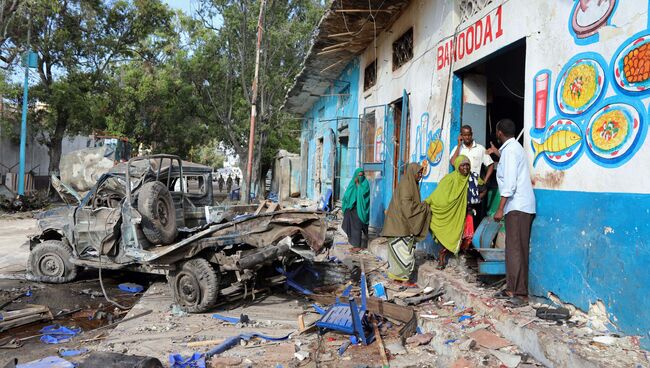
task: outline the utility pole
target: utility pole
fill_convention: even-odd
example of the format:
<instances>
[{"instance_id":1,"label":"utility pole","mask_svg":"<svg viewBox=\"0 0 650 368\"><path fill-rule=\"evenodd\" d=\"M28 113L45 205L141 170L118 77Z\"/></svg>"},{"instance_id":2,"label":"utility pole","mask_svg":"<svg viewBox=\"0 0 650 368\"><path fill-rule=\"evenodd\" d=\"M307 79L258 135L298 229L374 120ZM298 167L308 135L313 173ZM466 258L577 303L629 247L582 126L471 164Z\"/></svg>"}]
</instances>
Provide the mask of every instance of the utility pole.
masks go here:
<instances>
[{"instance_id":1,"label":"utility pole","mask_svg":"<svg viewBox=\"0 0 650 368\"><path fill-rule=\"evenodd\" d=\"M252 87L251 114L250 121L249 147L248 150L247 173L247 184L246 193L244 193L246 203L250 203L250 196L252 180L252 166L254 147L255 123L257 113L256 109L256 105L258 90L258 86L259 64L261 43L263 28L263 17L266 1L267 0L261 0L260 9L258 20L256 56L254 76Z\"/></svg>"},{"instance_id":2,"label":"utility pole","mask_svg":"<svg viewBox=\"0 0 650 368\"><path fill-rule=\"evenodd\" d=\"M25 68L22 114L20 142L19 161L18 186L18 195L23 196L24 192L25 160L27 125L28 101L29 74L29 70L32 65L36 66L36 61L33 60L36 54L32 53L30 44L31 30L31 15L29 15L28 20L27 43L27 48L25 56L24 65Z\"/></svg>"}]
</instances>

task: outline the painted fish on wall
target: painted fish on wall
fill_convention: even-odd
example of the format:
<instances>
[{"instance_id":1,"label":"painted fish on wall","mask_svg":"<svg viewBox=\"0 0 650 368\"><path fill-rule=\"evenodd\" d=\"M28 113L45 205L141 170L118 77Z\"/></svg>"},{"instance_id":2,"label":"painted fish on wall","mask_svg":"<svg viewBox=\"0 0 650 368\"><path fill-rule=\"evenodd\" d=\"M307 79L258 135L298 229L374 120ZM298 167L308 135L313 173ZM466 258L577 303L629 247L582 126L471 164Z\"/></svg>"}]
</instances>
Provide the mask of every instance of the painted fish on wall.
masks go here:
<instances>
[{"instance_id":1,"label":"painted fish on wall","mask_svg":"<svg viewBox=\"0 0 650 368\"><path fill-rule=\"evenodd\" d=\"M534 154L534 161L537 160L538 156L543 153L550 155L562 153L582 141L582 137L574 131L566 130L558 130L549 136L542 142L537 142L533 140L532 142Z\"/></svg>"}]
</instances>

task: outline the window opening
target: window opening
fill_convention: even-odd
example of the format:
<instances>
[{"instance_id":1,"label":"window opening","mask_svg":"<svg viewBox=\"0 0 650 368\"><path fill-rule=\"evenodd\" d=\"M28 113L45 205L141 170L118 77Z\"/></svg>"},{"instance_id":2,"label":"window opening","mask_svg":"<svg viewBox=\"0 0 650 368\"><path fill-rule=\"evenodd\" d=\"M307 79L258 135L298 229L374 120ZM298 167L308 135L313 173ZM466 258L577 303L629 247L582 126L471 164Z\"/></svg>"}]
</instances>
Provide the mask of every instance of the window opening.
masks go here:
<instances>
[{"instance_id":1,"label":"window opening","mask_svg":"<svg viewBox=\"0 0 650 368\"><path fill-rule=\"evenodd\" d=\"M413 58L413 28L410 28L392 44L393 50L393 71L397 69L407 62Z\"/></svg>"},{"instance_id":2,"label":"window opening","mask_svg":"<svg viewBox=\"0 0 650 368\"><path fill-rule=\"evenodd\" d=\"M361 127L362 125L363 159L363 163L374 163L380 161L380 154L376 144L378 136L382 134L381 126L378 133L376 126L376 122L375 111L368 113L363 117Z\"/></svg>"},{"instance_id":3,"label":"window opening","mask_svg":"<svg viewBox=\"0 0 650 368\"><path fill-rule=\"evenodd\" d=\"M373 61L373 62L366 66L365 70L364 71L364 91L365 91L372 87L376 84L377 75L376 64L376 60Z\"/></svg>"}]
</instances>

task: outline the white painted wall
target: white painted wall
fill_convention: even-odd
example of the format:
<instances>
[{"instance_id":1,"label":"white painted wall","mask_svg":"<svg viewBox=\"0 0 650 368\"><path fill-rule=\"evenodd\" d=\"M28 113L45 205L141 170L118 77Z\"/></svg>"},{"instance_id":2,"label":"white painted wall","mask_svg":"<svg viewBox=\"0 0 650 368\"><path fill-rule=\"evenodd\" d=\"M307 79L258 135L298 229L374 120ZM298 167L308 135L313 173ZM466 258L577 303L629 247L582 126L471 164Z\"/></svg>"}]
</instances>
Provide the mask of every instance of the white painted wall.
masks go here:
<instances>
[{"instance_id":1,"label":"white painted wall","mask_svg":"<svg viewBox=\"0 0 650 368\"><path fill-rule=\"evenodd\" d=\"M458 27L461 34L480 19L484 28L487 15L491 15L493 38L490 42L480 42L480 47L469 54L465 50L463 58L455 61L452 70L457 71L475 63L517 40L526 39L525 103L524 120L524 146L528 153L536 188L597 192L650 193L650 175L638 175L648 170L650 155L650 141L646 139L635 154L625 163L615 167L595 160L589 153L585 139L582 153L569 168L554 167L542 158L534 166L530 132L533 126L534 92L534 76L542 69L550 69L551 75L548 122L559 114L554 103L558 75L571 58L581 53L590 52L602 56L607 83L602 99L589 110L574 118L585 127L594 113L604 105L603 100L613 96L618 101L641 101L645 110L641 112L645 125L650 123L647 112L650 94L626 95L613 84L612 65L617 49L637 33L648 29L648 1L619 0L610 21L611 25L600 28L598 41L590 44L579 44L571 33L569 20L575 1L508 0L494 3ZM376 57L378 64L377 84L371 90L360 93L359 112L366 106L388 103L400 98L405 88L410 94L411 132L411 151L415 146L416 130L422 114L429 113L429 132L440 127L444 111L443 139L445 144L443 160L424 181L438 182L448 171L449 133L451 97L444 99L452 91L448 85L449 67L437 68L438 47L451 39L459 18L453 1L432 1L420 0L412 3L389 30L377 36L376 49L372 44L361 56L360 90L363 90L363 68ZM396 71L392 71L392 42L411 26L414 26L414 58ZM501 6L502 33L496 38L497 8ZM561 182L548 179L561 171ZM376 121L383 121L380 109Z\"/></svg>"}]
</instances>

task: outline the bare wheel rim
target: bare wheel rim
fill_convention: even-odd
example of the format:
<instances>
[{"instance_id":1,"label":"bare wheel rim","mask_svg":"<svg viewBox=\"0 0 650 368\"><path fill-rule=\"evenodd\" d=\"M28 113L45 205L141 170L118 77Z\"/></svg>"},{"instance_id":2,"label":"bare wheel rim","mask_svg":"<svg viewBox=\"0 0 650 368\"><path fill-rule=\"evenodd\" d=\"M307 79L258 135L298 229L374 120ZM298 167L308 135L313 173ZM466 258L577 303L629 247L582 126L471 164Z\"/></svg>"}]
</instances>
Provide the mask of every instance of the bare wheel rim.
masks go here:
<instances>
[{"instance_id":1,"label":"bare wheel rim","mask_svg":"<svg viewBox=\"0 0 650 368\"><path fill-rule=\"evenodd\" d=\"M38 264L38 269L41 274L45 276L54 277L63 277L65 272L65 265L63 259L58 255L49 253L40 257Z\"/></svg>"},{"instance_id":2,"label":"bare wheel rim","mask_svg":"<svg viewBox=\"0 0 650 368\"><path fill-rule=\"evenodd\" d=\"M157 216L160 222L163 226L167 225L169 220L169 216L167 203L163 199L159 199L156 208Z\"/></svg>"},{"instance_id":3,"label":"bare wheel rim","mask_svg":"<svg viewBox=\"0 0 650 368\"><path fill-rule=\"evenodd\" d=\"M182 272L177 276L176 287L177 293L181 302L186 305L196 305L200 303L201 293L200 286L198 280L191 274L186 272Z\"/></svg>"}]
</instances>

